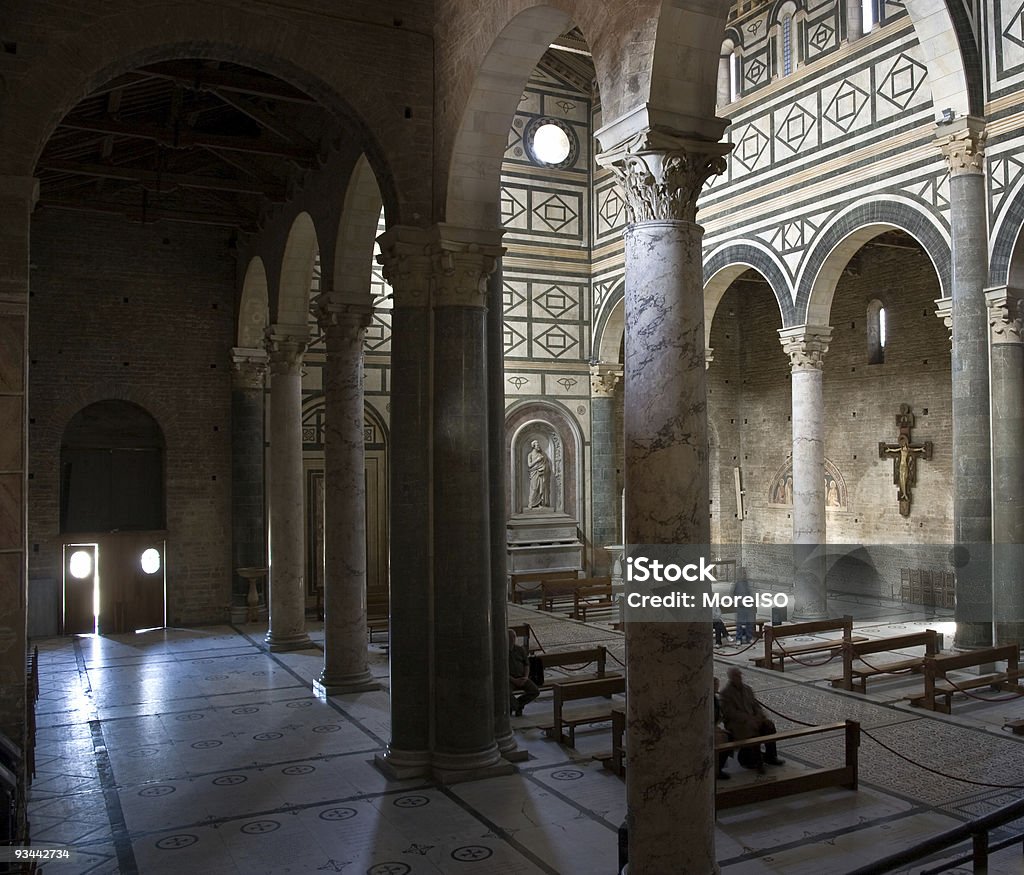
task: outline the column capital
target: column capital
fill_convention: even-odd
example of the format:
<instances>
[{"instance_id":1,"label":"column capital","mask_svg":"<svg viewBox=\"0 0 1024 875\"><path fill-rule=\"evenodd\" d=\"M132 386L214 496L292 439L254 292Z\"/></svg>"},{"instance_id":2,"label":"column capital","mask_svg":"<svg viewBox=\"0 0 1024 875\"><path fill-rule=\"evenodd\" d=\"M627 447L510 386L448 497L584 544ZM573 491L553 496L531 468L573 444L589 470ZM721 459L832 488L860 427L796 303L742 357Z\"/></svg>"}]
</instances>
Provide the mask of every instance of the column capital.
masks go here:
<instances>
[{"instance_id":1,"label":"column capital","mask_svg":"<svg viewBox=\"0 0 1024 875\"><path fill-rule=\"evenodd\" d=\"M613 396L615 388L623 375L622 365L600 362L595 362L590 365L590 381L592 397L609 398Z\"/></svg>"},{"instance_id":2,"label":"column capital","mask_svg":"<svg viewBox=\"0 0 1024 875\"><path fill-rule=\"evenodd\" d=\"M265 349L235 347L231 351L233 388L244 389L262 389L270 357Z\"/></svg>"},{"instance_id":3,"label":"column capital","mask_svg":"<svg viewBox=\"0 0 1024 875\"><path fill-rule=\"evenodd\" d=\"M495 269L505 250L501 243L503 229L483 230L457 227L445 224L435 226L435 237L432 245L434 289L433 302L435 307L459 306L486 309L488 296L488 278Z\"/></svg>"},{"instance_id":4,"label":"column capital","mask_svg":"<svg viewBox=\"0 0 1024 875\"><path fill-rule=\"evenodd\" d=\"M1018 290L1004 286L986 289L986 297L989 309L989 320L992 345L1003 344L1022 344L1022 321L1024 321L1024 295Z\"/></svg>"},{"instance_id":5,"label":"column capital","mask_svg":"<svg viewBox=\"0 0 1024 875\"><path fill-rule=\"evenodd\" d=\"M987 133L983 119L968 116L953 121L948 124L940 124L936 131L937 143L948 163L951 176L968 175L981 175L984 171L984 152Z\"/></svg>"},{"instance_id":6,"label":"column capital","mask_svg":"<svg viewBox=\"0 0 1024 875\"><path fill-rule=\"evenodd\" d=\"M732 144L692 138L664 128L648 128L632 135L596 156L599 163L614 173L624 193L629 224L662 221L683 221L695 223L698 197L707 179L726 170L725 155L732 149Z\"/></svg>"},{"instance_id":7,"label":"column capital","mask_svg":"<svg viewBox=\"0 0 1024 875\"><path fill-rule=\"evenodd\" d=\"M832 331L831 326L819 326L804 325L779 329L780 341L786 354L790 357L791 368L794 373L799 371L822 370L823 360L830 343Z\"/></svg>"},{"instance_id":8,"label":"column capital","mask_svg":"<svg viewBox=\"0 0 1024 875\"><path fill-rule=\"evenodd\" d=\"M325 290L314 298L314 311L320 327L326 334L329 348L332 334L339 330L344 334L352 332L360 335L370 323L373 310L372 301L368 294L359 294Z\"/></svg>"},{"instance_id":9,"label":"column capital","mask_svg":"<svg viewBox=\"0 0 1024 875\"><path fill-rule=\"evenodd\" d=\"M953 302L951 296L933 300L936 306L935 313L936 317L942 320L949 333L950 343L952 346L953 318L952 310Z\"/></svg>"},{"instance_id":10,"label":"column capital","mask_svg":"<svg viewBox=\"0 0 1024 875\"><path fill-rule=\"evenodd\" d=\"M393 305L396 309L428 306L430 299L430 288L432 259L430 253L431 235L429 229L412 226L393 226L376 238L381 251L377 259L382 268L383 277L393 288Z\"/></svg>"},{"instance_id":11,"label":"column capital","mask_svg":"<svg viewBox=\"0 0 1024 875\"><path fill-rule=\"evenodd\" d=\"M267 328L265 332L265 343L269 358L271 375L300 375L303 356L309 342L309 334L307 326L276 324Z\"/></svg>"}]
</instances>

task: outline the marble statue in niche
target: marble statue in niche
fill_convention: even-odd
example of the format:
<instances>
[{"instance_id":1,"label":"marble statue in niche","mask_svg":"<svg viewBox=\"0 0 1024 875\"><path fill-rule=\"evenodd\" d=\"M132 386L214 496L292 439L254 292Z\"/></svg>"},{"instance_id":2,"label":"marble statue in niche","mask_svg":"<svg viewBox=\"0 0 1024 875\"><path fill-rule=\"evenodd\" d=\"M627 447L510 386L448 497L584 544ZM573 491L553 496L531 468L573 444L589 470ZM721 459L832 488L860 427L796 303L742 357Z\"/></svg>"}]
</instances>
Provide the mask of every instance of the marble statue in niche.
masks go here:
<instances>
[{"instance_id":1,"label":"marble statue in niche","mask_svg":"<svg viewBox=\"0 0 1024 875\"><path fill-rule=\"evenodd\" d=\"M550 473L550 463L537 440L533 440L527 459L529 482L528 507L533 508L550 507L549 489L548 484Z\"/></svg>"}]
</instances>

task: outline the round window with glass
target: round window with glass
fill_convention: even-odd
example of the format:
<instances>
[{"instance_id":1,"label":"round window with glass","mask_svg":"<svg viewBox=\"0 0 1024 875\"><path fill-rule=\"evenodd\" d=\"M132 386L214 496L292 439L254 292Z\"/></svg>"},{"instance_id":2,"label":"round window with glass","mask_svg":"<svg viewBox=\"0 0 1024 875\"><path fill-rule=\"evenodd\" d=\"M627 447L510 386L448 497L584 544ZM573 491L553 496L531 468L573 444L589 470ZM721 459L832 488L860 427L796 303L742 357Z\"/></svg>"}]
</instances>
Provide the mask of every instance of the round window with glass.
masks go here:
<instances>
[{"instance_id":1,"label":"round window with glass","mask_svg":"<svg viewBox=\"0 0 1024 875\"><path fill-rule=\"evenodd\" d=\"M579 140L573 128L561 120L542 116L531 121L524 131L523 138L528 155L533 162L542 166L564 168L574 166L579 155Z\"/></svg>"}]
</instances>

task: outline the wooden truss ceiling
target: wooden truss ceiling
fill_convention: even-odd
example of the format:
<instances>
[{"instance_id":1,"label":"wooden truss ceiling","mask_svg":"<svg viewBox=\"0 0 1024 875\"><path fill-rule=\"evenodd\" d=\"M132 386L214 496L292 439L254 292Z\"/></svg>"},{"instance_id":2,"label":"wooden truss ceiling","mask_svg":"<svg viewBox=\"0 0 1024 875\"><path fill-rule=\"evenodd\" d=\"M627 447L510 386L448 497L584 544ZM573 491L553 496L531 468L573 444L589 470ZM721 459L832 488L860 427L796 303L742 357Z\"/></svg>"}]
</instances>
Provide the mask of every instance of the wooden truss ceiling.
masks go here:
<instances>
[{"instance_id":1,"label":"wooden truss ceiling","mask_svg":"<svg viewBox=\"0 0 1024 875\"><path fill-rule=\"evenodd\" d=\"M263 210L271 203L283 201L305 171L316 168L326 156L327 145L341 134L332 116L308 96L280 80L234 64L186 60L157 64L123 75L85 98L65 117L46 146L37 167L41 207L116 213L137 221L179 221L234 227L248 232L256 228Z\"/></svg>"}]
</instances>

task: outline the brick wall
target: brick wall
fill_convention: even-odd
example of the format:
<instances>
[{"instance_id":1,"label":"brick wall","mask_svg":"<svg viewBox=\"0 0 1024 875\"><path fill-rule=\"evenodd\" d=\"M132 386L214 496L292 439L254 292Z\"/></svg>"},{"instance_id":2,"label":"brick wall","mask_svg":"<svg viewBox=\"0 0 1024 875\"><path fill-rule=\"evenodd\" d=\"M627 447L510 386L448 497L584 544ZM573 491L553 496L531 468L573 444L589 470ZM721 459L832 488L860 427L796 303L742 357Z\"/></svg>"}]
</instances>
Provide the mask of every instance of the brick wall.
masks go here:
<instances>
[{"instance_id":1,"label":"brick wall","mask_svg":"<svg viewBox=\"0 0 1024 875\"><path fill-rule=\"evenodd\" d=\"M62 566L59 529L59 462L61 434L69 419L84 406L105 398L120 398L140 404L160 423L166 441L167 573L169 624L225 620L230 596L231 384L229 361L236 262L227 245L228 230L166 224L143 226L112 218L44 210L36 213L32 227L32 287L30 339L30 475L29 508L30 578L59 579Z\"/></svg>"}]
</instances>

